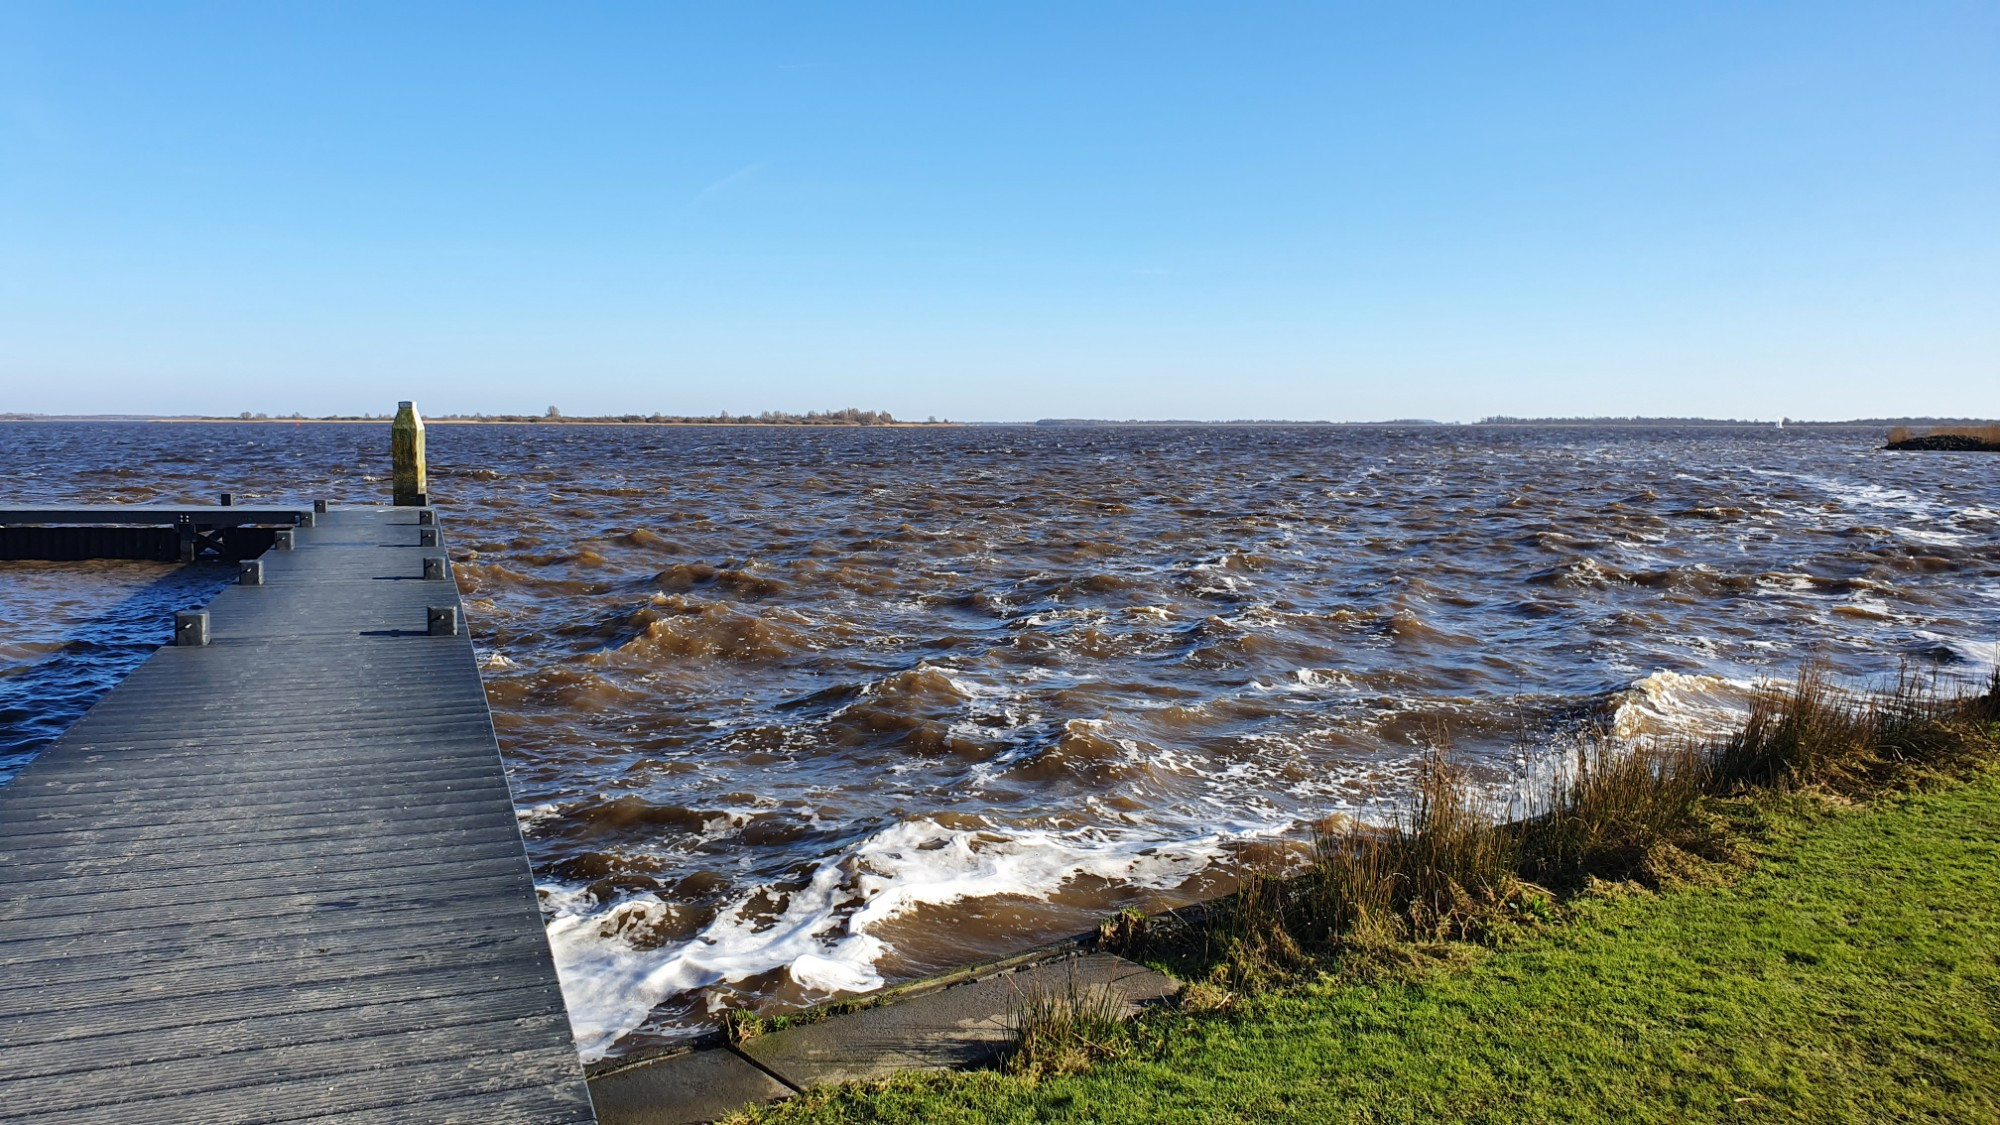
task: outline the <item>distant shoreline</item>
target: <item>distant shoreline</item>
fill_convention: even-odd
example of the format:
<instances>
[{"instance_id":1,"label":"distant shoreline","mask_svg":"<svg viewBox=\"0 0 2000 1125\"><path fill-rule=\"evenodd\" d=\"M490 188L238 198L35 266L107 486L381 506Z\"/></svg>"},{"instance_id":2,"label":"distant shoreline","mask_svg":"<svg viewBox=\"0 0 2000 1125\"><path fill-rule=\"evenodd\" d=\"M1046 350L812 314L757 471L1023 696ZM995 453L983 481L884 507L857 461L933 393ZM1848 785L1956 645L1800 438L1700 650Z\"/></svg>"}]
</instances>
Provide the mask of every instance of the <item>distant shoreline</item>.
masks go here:
<instances>
[{"instance_id":1,"label":"distant shoreline","mask_svg":"<svg viewBox=\"0 0 2000 1125\"><path fill-rule=\"evenodd\" d=\"M863 429L943 428L967 425L959 422L828 422L732 420L724 421L636 421L584 418L532 419L423 418L426 426L456 425L473 426L533 426L554 427L573 426L785 428L818 429L844 428ZM40 415L36 416L0 415L0 422L27 423L105 423L279 425L288 424L389 425L392 417L277 417L261 418L124 415Z\"/></svg>"},{"instance_id":2,"label":"distant shoreline","mask_svg":"<svg viewBox=\"0 0 2000 1125\"><path fill-rule=\"evenodd\" d=\"M1446 429L1641 429L1686 428L1751 430L1775 428L1773 422L1729 419L1665 418L1484 419L1467 423L1412 419L1348 421L1257 419L1211 421L1174 419L1045 419L1029 421L870 421L733 418L723 419L634 419L610 417L488 418L445 416L424 418L426 425L563 427L567 426L887 429L930 429L992 426L1049 429L1122 428L1252 428L1269 427ZM392 416L286 417L249 418L212 416L0 414L0 423L126 423L266 425L288 424L387 425ZM1878 429L1895 426L1948 426L1978 424L1983 420L1926 417L1818 421L1786 420L1782 429Z\"/></svg>"},{"instance_id":3,"label":"distant shoreline","mask_svg":"<svg viewBox=\"0 0 2000 1125\"><path fill-rule=\"evenodd\" d=\"M659 421L582 418L539 419L486 419L442 417L424 417L425 426L453 425L476 426L532 426L553 427L576 426L673 427L707 428L712 427L827 429L834 428L879 429L956 427L963 424L955 422L829 422L732 420L722 421L663 420ZM390 417L370 418L353 417L333 418L185 418L162 417L138 419L152 423L297 424L390 424Z\"/></svg>"}]
</instances>

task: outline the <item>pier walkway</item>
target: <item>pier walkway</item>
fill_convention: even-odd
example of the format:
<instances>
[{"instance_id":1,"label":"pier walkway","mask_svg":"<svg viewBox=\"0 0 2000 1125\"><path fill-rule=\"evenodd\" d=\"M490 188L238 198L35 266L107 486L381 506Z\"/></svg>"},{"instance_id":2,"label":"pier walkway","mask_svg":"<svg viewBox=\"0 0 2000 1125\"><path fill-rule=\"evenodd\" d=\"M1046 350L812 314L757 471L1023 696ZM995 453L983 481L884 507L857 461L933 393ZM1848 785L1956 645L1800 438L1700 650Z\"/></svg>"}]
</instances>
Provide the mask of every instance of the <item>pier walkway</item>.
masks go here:
<instances>
[{"instance_id":1,"label":"pier walkway","mask_svg":"<svg viewBox=\"0 0 2000 1125\"><path fill-rule=\"evenodd\" d=\"M593 1110L572 1040L462 610L435 531L406 507L308 511L210 605L205 646L185 622L177 644L160 649L0 792L0 1121L87 1123L364 1122L591 1122Z\"/></svg>"}]
</instances>

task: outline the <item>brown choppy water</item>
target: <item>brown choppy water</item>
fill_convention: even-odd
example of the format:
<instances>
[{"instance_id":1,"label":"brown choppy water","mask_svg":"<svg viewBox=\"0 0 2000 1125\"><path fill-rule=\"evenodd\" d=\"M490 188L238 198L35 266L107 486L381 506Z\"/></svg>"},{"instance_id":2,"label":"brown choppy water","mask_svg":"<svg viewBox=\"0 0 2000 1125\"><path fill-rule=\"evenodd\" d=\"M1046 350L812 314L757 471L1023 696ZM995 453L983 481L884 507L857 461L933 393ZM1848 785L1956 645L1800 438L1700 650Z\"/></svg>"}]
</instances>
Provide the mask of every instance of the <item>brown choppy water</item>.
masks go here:
<instances>
[{"instance_id":1,"label":"brown choppy water","mask_svg":"<svg viewBox=\"0 0 2000 1125\"><path fill-rule=\"evenodd\" d=\"M447 526L581 1045L590 1058L684 1035L726 1004L775 1010L984 958L1087 927L1119 906L1163 907L1207 896L1329 812L1378 817L1394 807L1416 749L1442 729L1497 782L1523 767L1523 748L1585 722L1642 737L1725 721L1749 682L1817 657L1849 677L1891 675L1904 662L1970 675L1991 667L2000 633L2000 458L1971 454L1883 454L1875 431L1436 428L800 429L433 426L433 492ZM224 488L252 500L377 500L386 490L385 425L0 425L0 460L13 502L207 500ZM0 564L0 770L51 736L165 632L131 625L206 598L222 576L135 564Z\"/></svg>"}]
</instances>

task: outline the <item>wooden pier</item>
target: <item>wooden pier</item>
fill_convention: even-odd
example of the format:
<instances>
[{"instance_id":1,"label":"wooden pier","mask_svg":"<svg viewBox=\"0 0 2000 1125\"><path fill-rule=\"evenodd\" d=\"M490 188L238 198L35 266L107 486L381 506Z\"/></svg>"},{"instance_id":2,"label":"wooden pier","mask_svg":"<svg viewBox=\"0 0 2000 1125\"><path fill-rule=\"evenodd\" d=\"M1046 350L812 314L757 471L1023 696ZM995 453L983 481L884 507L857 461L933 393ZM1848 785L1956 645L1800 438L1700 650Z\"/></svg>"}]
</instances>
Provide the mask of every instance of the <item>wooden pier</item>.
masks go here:
<instances>
[{"instance_id":1,"label":"wooden pier","mask_svg":"<svg viewBox=\"0 0 2000 1125\"><path fill-rule=\"evenodd\" d=\"M86 1123L365 1122L590 1122L594 1115L563 1005L461 606L429 508L246 509L65 509L63 525L166 527L179 558L194 549L250 555L222 531L253 528L271 544L199 617L184 615L175 636L0 791L0 1121Z\"/></svg>"}]
</instances>

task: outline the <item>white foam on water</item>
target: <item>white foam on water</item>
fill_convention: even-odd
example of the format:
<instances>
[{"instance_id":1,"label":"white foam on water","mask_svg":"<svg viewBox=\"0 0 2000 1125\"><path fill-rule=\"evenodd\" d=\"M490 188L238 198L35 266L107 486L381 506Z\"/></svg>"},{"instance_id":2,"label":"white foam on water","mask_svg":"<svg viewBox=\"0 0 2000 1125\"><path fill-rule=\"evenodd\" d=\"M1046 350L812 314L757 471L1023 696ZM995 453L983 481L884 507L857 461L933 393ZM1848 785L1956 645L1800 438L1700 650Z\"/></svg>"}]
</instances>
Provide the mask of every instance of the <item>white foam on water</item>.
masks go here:
<instances>
[{"instance_id":1,"label":"white foam on water","mask_svg":"<svg viewBox=\"0 0 2000 1125\"><path fill-rule=\"evenodd\" d=\"M1329 688L1351 690L1356 686L1352 678L1338 669L1300 668L1293 670L1290 681L1280 680L1270 683L1254 679L1247 685L1251 690L1266 694L1304 694L1322 691Z\"/></svg>"},{"instance_id":2,"label":"white foam on water","mask_svg":"<svg viewBox=\"0 0 2000 1125\"><path fill-rule=\"evenodd\" d=\"M1882 599L1864 596L1855 596L1834 607L1834 612L1849 616L1880 620L1899 620L1903 617Z\"/></svg>"},{"instance_id":3,"label":"white foam on water","mask_svg":"<svg viewBox=\"0 0 2000 1125\"><path fill-rule=\"evenodd\" d=\"M1959 509L1945 502L1920 496L1906 490L1869 483L1848 482L1817 475L1800 473L1787 475L1817 486L1833 497L1856 507L1892 513L1920 523L1951 526L1973 513L1985 509ZM1892 529L1899 535L1922 542L1944 545L1962 543L1968 537L1958 532L1924 527L1898 526Z\"/></svg>"},{"instance_id":4,"label":"white foam on water","mask_svg":"<svg viewBox=\"0 0 2000 1125\"><path fill-rule=\"evenodd\" d=\"M1890 529L1902 537L1920 542L1938 545L1954 545L1965 542L1969 536L1954 532L1945 532L1926 529L1897 526Z\"/></svg>"},{"instance_id":5,"label":"white foam on water","mask_svg":"<svg viewBox=\"0 0 2000 1125\"><path fill-rule=\"evenodd\" d=\"M1195 838L1169 839L1153 831L1093 827L1062 830L953 829L928 818L908 819L873 835L845 855L823 862L806 885L784 894L761 886L738 898L693 938L652 949L636 938L674 908L648 893L605 906L583 888L541 886L544 907L554 912L546 927L579 1050L586 1062L602 1058L621 1036L641 1026L654 1008L677 994L782 969L806 989L831 995L867 991L885 983L876 965L893 947L870 931L919 906L942 906L969 899L1006 895L1043 899L1076 877L1092 876L1136 888L1171 889L1224 855L1228 840L1281 834L1295 825L1274 809L1261 807L1262 817L1240 815ZM784 904L776 916L753 914L750 904L780 893Z\"/></svg>"},{"instance_id":6,"label":"white foam on water","mask_svg":"<svg viewBox=\"0 0 2000 1125\"><path fill-rule=\"evenodd\" d=\"M1300 668L1294 671L1294 678L1300 685L1308 687L1336 686L1345 688L1354 686L1352 678L1342 672L1331 669Z\"/></svg>"},{"instance_id":7,"label":"white foam on water","mask_svg":"<svg viewBox=\"0 0 2000 1125\"><path fill-rule=\"evenodd\" d=\"M1612 736L1624 742L1649 737L1711 737L1728 734L1742 724L1757 691L1754 683L1713 675L1679 673L1659 670L1634 681L1619 695L1610 726Z\"/></svg>"},{"instance_id":8,"label":"white foam on water","mask_svg":"<svg viewBox=\"0 0 2000 1125\"><path fill-rule=\"evenodd\" d=\"M1234 594L1250 589L1253 585L1249 579L1217 572L1205 576L1208 580L1194 589L1197 594Z\"/></svg>"},{"instance_id":9,"label":"white foam on water","mask_svg":"<svg viewBox=\"0 0 2000 1125\"><path fill-rule=\"evenodd\" d=\"M1618 757L1659 741L1705 740L1723 737L1740 728L1758 692L1756 683L1709 674L1692 674L1658 670L1636 679L1610 697L1615 703L1602 739L1589 732L1576 732L1518 761L1522 771L1511 785L1496 788L1487 795L1487 813L1499 819L1540 814L1555 782L1583 765L1609 756Z\"/></svg>"},{"instance_id":10,"label":"white foam on water","mask_svg":"<svg viewBox=\"0 0 2000 1125\"><path fill-rule=\"evenodd\" d=\"M560 817L562 807L556 803L544 803L527 808L516 810L517 822L520 831L525 835L530 835L543 824Z\"/></svg>"},{"instance_id":11,"label":"white foam on water","mask_svg":"<svg viewBox=\"0 0 2000 1125\"><path fill-rule=\"evenodd\" d=\"M1947 649L1952 653L1953 663L1945 670L1950 673L1981 678L1991 677L2000 666L2000 639L1972 639L1948 636L1927 630L1920 630L1916 635L1926 641Z\"/></svg>"},{"instance_id":12,"label":"white foam on water","mask_svg":"<svg viewBox=\"0 0 2000 1125\"><path fill-rule=\"evenodd\" d=\"M1816 592L1819 586L1810 575L1794 572L1776 572L1759 577L1758 585L1769 588L1811 593Z\"/></svg>"},{"instance_id":13,"label":"white foam on water","mask_svg":"<svg viewBox=\"0 0 2000 1125\"><path fill-rule=\"evenodd\" d=\"M880 943L861 934L827 940L820 935L840 898L843 875L838 865L830 862L817 870L809 883L788 895L785 909L775 918L753 919L747 911L749 896L739 899L692 939L650 949L634 939L652 919L666 916L673 908L653 895L641 895L604 907L585 889L543 886L544 905L554 910L547 932L579 1052L586 1062L601 1058L622 1035L640 1026L656 1005L687 991L795 965L803 983L829 991L859 991L878 986L881 978L868 967L881 952Z\"/></svg>"}]
</instances>

